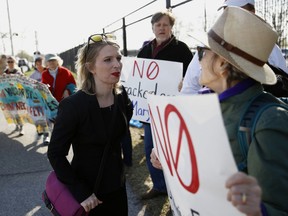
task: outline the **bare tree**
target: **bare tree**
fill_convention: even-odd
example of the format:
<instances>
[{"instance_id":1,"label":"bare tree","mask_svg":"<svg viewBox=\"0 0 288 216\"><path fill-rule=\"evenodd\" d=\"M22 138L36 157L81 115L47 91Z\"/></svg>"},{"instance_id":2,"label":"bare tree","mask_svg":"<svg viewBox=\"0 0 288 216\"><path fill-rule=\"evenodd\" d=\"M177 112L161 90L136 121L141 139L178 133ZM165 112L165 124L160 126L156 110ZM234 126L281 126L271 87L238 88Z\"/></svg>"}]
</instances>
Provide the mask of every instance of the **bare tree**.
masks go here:
<instances>
[{"instance_id":1,"label":"bare tree","mask_svg":"<svg viewBox=\"0 0 288 216\"><path fill-rule=\"evenodd\" d=\"M259 15L269 23L278 33L279 37L277 43L280 47L284 48L288 46L288 38L287 40L288 34L288 0L256 0L255 6L256 8L256 13Z\"/></svg>"}]
</instances>

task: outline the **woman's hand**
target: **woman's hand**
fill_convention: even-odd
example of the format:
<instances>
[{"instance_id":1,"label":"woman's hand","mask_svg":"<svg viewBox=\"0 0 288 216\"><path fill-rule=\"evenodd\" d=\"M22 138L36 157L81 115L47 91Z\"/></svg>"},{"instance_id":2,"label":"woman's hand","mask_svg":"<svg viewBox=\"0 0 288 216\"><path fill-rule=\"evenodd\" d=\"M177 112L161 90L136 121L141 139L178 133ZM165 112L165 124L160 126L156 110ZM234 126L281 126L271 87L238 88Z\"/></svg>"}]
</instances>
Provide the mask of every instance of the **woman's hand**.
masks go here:
<instances>
[{"instance_id":1,"label":"woman's hand","mask_svg":"<svg viewBox=\"0 0 288 216\"><path fill-rule=\"evenodd\" d=\"M63 98L65 98L69 96L69 92L66 88L66 90L64 90L62 97Z\"/></svg>"},{"instance_id":2,"label":"woman's hand","mask_svg":"<svg viewBox=\"0 0 288 216\"><path fill-rule=\"evenodd\" d=\"M102 201L98 200L99 199L95 196L94 192L93 194L81 203L81 207L82 205L86 212L92 211L91 210L100 204L102 204Z\"/></svg>"},{"instance_id":3,"label":"woman's hand","mask_svg":"<svg viewBox=\"0 0 288 216\"><path fill-rule=\"evenodd\" d=\"M227 199L241 212L247 215L248 216L261 216L261 209L260 207L262 190L258 184L257 180L253 177L241 172L237 172L237 173L231 176L226 182L226 187L229 189Z\"/></svg>"},{"instance_id":4,"label":"woman's hand","mask_svg":"<svg viewBox=\"0 0 288 216\"><path fill-rule=\"evenodd\" d=\"M154 148L153 148L150 155L150 160L153 166L158 169L162 169L162 166L159 160L158 161L158 157L156 155Z\"/></svg>"}]
</instances>

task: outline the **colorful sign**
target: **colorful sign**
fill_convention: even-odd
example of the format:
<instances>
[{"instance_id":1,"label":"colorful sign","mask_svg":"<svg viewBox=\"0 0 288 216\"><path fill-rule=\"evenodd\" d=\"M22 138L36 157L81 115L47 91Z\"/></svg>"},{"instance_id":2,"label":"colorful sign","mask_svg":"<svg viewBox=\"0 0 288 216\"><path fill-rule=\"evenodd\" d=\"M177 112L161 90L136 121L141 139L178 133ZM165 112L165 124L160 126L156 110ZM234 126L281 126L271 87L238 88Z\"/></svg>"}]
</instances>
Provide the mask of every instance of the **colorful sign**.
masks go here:
<instances>
[{"instance_id":1,"label":"colorful sign","mask_svg":"<svg viewBox=\"0 0 288 216\"><path fill-rule=\"evenodd\" d=\"M53 97L49 90L47 86L41 83L27 77L18 75L2 75L0 78L0 107L2 111L4 116L8 123L30 123L35 124L36 127L43 127L43 128L47 126L47 119L53 119L57 116L58 104L57 100Z\"/></svg>"}]
</instances>

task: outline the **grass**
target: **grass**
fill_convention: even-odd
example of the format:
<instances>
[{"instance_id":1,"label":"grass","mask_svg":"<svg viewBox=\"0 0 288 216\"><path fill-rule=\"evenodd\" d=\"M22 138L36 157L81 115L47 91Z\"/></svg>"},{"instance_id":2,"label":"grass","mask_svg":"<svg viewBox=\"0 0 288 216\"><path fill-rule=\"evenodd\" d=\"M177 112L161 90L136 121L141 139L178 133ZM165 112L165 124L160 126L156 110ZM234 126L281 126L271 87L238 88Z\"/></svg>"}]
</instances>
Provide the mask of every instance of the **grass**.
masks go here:
<instances>
[{"instance_id":1,"label":"grass","mask_svg":"<svg viewBox=\"0 0 288 216\"><path fill-rule=\"evenodd\" d=\"M139 198L140 202L146 206L146 211L147 215L158 216L166 216L170 215L168 212L170 208L168 197L163 196L159 197L149 200L144 201L140 199L141 195L145 193L152 188L152 182L147 168L146 163L144 148L144 142L140 135L144 133L142 128L138 128L130 127L131 132L133 149L133 166L128 168L126 172L126 176L127 180L131 186L133 191Z\"/></svg>"}]
</instances>

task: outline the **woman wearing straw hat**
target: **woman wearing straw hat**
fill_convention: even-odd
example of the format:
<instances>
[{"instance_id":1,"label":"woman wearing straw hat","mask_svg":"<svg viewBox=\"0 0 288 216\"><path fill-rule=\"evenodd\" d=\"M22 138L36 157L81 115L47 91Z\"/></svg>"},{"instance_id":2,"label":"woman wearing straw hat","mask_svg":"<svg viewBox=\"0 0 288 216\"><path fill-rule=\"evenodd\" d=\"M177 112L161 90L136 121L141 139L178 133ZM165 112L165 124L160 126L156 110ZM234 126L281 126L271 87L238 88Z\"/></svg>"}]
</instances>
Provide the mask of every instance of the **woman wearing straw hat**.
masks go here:
<instances>
[{"instance_id":1,"label":"woman wearing straw hat","mask_svg":"<svg viewBox=\"0 0 288 216\"><path fill-rule=\"evenodd\" d=\"M243 158L237 137L238 127L241 115L250 101L258 95L264 94L262 84L273 85L276 81L275 75L266 62L274 46L277 39L277 33L266 23L262 19L251 13L239 7L227 7L206 35L206 39L201 40L204 46L198 49L199 60L201 67L200 83L208 87L219 95L219 99L224 122L229 139L232 152L237 165L243 161ZM288 163L286 159L288 154L288 147L287 143L288 137L288 112L278 107L271 107L264 111L257 122L254 135L256 137L250 143L247 159L247 168L236 173L227 180L226 185L228 189L228 200L240 211L245 214L250 216L267 215L288 215L288 201L287 197L288 191ZM155 154L151 154L151 160L155 167L161 167L155 158ZM274 96L270 95L271 99L275 100Z\"/></svg>"},{"instance_id":2,"label":"woman wearing straw hat","mask_svg":"<svg viewBox=\"0 0 288 216\"><path fill-rule=\"evenodd\" d=\"M285 59L282 54L281 50L277 44L275 44L271 52L267 61L269 66L274 70L277 75L277 83L274 85L264 85L265 91L269 92L278 97L286 97L287 91L285 86L287 85L285 81L288 73L288 67L286 67L286 63ZM183 85L181 90L181 94L197 94L202 87L199 82L200 70L200 64L198 60L198 52L196 52L194 56L187 69L185 76L183 80ZM255 0L224 0L222 5L220 6L218 10L223 9L227 7L234 6L240 7L252 13L256 12L255 4Z\"/></svg>"}]
</instances>

